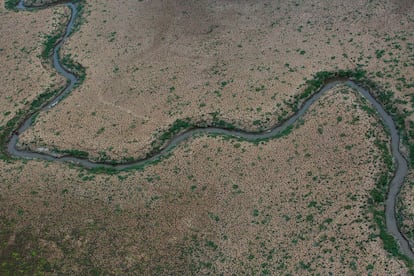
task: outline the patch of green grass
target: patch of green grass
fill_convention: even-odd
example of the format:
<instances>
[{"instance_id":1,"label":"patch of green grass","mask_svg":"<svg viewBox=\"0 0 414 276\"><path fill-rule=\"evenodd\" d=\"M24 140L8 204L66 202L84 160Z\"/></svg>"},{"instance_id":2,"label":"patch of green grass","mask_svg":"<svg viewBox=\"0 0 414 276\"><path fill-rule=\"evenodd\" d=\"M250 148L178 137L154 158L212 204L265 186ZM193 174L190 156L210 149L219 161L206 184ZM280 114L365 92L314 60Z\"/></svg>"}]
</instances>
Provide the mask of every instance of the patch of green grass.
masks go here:
<instances>
[{"instance_id":1,"label":"patch of green grass","mask_svg":"<svg viewBox=\"0 0 414 276\"><path fill-rule=\"evenodd\" d=\"M58 42L59 40L62 36L62 32L56 32L58 33L54 34L45 35L45 39L43 43L43 49L41 55L42 58L46 60L47 60L52 57L53 53L53 50L55 46Z\"/></svg>"},{"instance_id":2,"label":"patch of green grass","mask_svg":"<svg viewBox=\"0 0 414 276\"><path fill-rule=\"evenodd\" d=\"M12 234L16 231L14 223L2 216L0 216L0 275L43 275L52 272L52 266L43 256L37 238L33 236L32 231L28 228L20 230L15 233L15 241L12 245L7 242Z\"/></svg>"},{"instance_id":3,"label":"patch of green grass","mask_svg":"<svg viewBox=\"0 0 414 276\"><path fill-rule=\"evenodd\" d=\"M179 119L175 121L174 122L168 129L168 130L161 134L161 136L156 140L151 143L151 144L153 148L153 152L158 151L165 142L170 140L171 139L177 134L182 131L188 129L189 129L194 126L192 125L194 124L190 123L190 118L185 118L187 119Z\"/></svg>"},{"instance_id":4,"label":"patch of green grass","mask_svg":"<svg viewBox=\"0 0 414 276\"><path fill-rule=\"evenodd\" d=\"M388 233L386 225L385 211L384 209L386 197L389 188L389 184L391 180L389 172L393 172L393 163L391 153L390 153L386 143L378 140L374 142L380 150L382 154L382 158L386 166L386 170L380 175L376 183L376 187L372 189L370 193L371 197L368 202L369 204L369 208L373 214L373 218L379 229L379 236L382 240L384 249L393 256L400 259L404 261L409 269L409 273L414 276L414 262L402 253L401 253L399 245L392 235Z\"/></svg>"},{"instance_id":5,"label":"patch of green grass","mask_svg":"<svg viewBox=\"0 0 414 276\"><path fill-rule=\"evenodd\" d=\"M355 70L340 70L335 72L323 71L318 72L315 74L313 79L306 81L306 87L302 93L294 97L293 101L290 101L289 104L293 111L298 111L299 107L303 100L308 99L312 95L322 88L324 84L328 81L335 78L350 78L354 79L358 81L365 77L366 73L364 70L357 69Z\"/></svg>"},{"instance_id":6,"label":"patch of green grass","mask_svg":"<svg viewBox=\"0 0 414 276\"><path fill-rule=\"evenodd\" d=\"M67 54L61 58L61 62L63 66L78 77L78 81L76 85L77 86L79 86L85 80L86 76L86 69L81 65L73 60L70 54Z\"/></svg>"},{"instance_id":7,"label":"patch of green grass","mask_svg":"<svg viewBox=\"0 0 414 276\"><path fill-rule=\"evenodd\" d=\"M88 173L98 174L102 174L115 175L119 173L120 171L114 168L110 167L109 167L99 166L101 167L92 168L88 170Z\"/></svg>"},{"instance_id":8,"label":"patch of green grass","mask_svg":"<svg viewBox=\"0 0 414 276\"><path fill-rule=\"evenodd\" d=\"M6 151L6 144L13 131L19 126L23 119L25 114L25 112L21 110L19 110L14 117L7 122L5 126L0 126L0 145L2 145L1 149L0 150L0 159L4 161L10 160L10 158L7 152Z\"/></svg>"},{"instance_id":9,"label":"patch of green grass","mask_svg":"<svg viewBox=\"0 0 414 276\"><path fill-rule=\"evenodd\" d=\"M15 10L17 10L16 7L19 2L19 0L6 0L4 4L6 9L11 10L17 11Z\"/></svg>"},{"instance_id":10,"label":"patch of green grass","mask_svg":"<svg viewBox=\"0 0 414 276\"><path fill-rule=\"evenodd\" d=\"M24 120L33 114L38 110L43 107L46 103L60 92L62 88L54 89L47 88L43 93L39 95L31 102L28 110L18 110L15 116L7 122L5 126L0 126L0 145L5 145L9 139L12 134ZM0 148L0 160L9 160L10 158L6 151L5 146Z\"/></svg>"},{"instance_id":11,"label":"patch of green grass","mask_svg":"<svg viewBox=\"0 0 414 276\"><path fill-rule=\"evenodd\" d=\"M74 149L68 150L64 150L54 149L53 151L57 153L63 154L66 155L70 155L79 158L87 158L89 155L89 153L84 151Z\"/></svg>"},{"instance_id":12,"label":"patch of green grass","mask_svg":"<svg viewBox=\"0 0 414 276\"><path fill-rule=\"evenodd\" d=\"M74 25L73 32L79 30L80 26L85 22L86 22L84 14L85 12L84 4L85 6L85 0L73 0L72 2L76 4L77 16L76 20Z\"/></svg>"},{"instance_id":13,"label":"patch of green grass","mask_svg":"<svg viewBox=\"0 0 414 276\"><path fill-rule=\"evenodd\" d=\"M36 97L34 101L30 104L30 109L32 110L36 110L43 107L48 101L58 94L61 90L62 89L57 89L51 90L49 87L46 91Z\"/></svg>"}]
</instances>

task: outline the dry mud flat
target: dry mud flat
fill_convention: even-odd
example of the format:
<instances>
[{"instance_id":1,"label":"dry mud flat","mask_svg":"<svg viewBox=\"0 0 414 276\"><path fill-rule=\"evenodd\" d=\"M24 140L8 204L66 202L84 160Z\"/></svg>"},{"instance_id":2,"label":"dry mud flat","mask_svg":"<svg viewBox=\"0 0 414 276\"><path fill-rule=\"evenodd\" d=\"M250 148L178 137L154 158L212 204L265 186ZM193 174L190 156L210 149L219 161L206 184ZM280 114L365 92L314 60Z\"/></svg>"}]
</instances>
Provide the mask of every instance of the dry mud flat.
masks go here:
<instances>
[{"instance_id":1,"label":"dry mud flat","mask_svg":"<svg viewBox=\"0 0 414 276\"><path fill-rule=\"evenodd\" d=\"M126 172L115 175L94 174L62 164L33 161L2 166L1 181L2 185L1 204L1 211L8 219L3 221L3 252L16 251L23 265L27 260L43 262L38 270L46 269L54 273L155 274L287 274L317 273L391 275L403 274L407 271L403 263L392 258L384 250L368 206L369 191L373 188L381 170L384 166L380 151L375 145L375 139L386 140L386 136L376 117L363 111L365 103L348 88L339 86L319 100L297 124L289 135L257 145L221 137L197 137L179 145L170 157L159 164L147 167L144 171ZM35 257L24 255L26 251L35 253Z\"/></svg>"}]
</instances>

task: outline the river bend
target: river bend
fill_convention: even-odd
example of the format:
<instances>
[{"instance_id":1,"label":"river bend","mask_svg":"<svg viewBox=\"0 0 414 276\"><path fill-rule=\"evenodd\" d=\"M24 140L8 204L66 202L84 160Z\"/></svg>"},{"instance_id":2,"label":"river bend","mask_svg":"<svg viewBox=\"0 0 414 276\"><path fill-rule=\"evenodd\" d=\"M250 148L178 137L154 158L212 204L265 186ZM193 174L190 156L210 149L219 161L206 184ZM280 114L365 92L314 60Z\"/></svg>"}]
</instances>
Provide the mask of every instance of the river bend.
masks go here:
<instances>
[{"instance_id":1,"label":"river bend","mask_svg":"<svg viewBox=\"0 0 414 276\"><path fill-rule=\"evenodd\" d=\"M398 226L396 218L396 202L405 178L408 172L408 164L406 159L401 153L399 148L400 142L400 138L398 130L395 123L391 117L369 91L351 80L332 80L325 85L308 99L304 103L298 111L280 125L277 125L261 132L251 132L240 130L235 130L213 127L193 128L180 133L171 139L165 147L158 152L147 158L127 163L119 164L113 164L102 162L95 162L85 158L81 158L69 155L61 156L55 156L50 153L35 152L28 150L20 149L16 146L18 142L19 135L28 129L32 124L35 118L38 113L52 108L62 100L74 87L78 82L78 77L62 66L59 57L59 52L64 42L70 35L73 30L74 25L77 14L77 9L76 4L70 2L65 4L71 9L71 16L62 37L53 49L53 64L57 72L67 79L67 85L51 100L42 108L24 120L24 121L12 134L7 144L7 151L11 156L28 159L38 159L50 161L67 162L75 163L86 168L95 168L102 167L120 170L137 167L156 160L167 155L170 150L183 141L194 135L203 134L212 134L227 135L242 138L250 141L275 137L292 125L308 110L310 106L324 94L330 90L335 86L342 83L347 85L359 92L371 104L390 133L392 154L395 166L395 173L390 183L387 198L385 204L385 213L387 230L391 233L398 242L403 253L414 261L414 253L407 239L401 232ZM32 10L38 8L28 8L24 6L24 0L20 0L16 8L20 10Z\"/></svg>"}]
</instances>

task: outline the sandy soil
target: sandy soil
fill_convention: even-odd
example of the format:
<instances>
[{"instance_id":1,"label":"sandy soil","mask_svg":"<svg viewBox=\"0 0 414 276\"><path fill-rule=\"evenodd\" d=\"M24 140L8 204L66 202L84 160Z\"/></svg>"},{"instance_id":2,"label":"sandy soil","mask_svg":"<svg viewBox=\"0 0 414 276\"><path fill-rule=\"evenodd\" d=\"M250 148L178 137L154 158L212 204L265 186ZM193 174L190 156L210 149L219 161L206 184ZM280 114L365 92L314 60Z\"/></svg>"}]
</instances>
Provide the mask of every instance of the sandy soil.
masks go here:
<instances>
[{"instance_id":1,"label":"sandy soil","mask_svg":"<svg viewBox=\"0 0 414 276\"><path fill-rule=\"evenodd\" d=\"M4 251L18 250L19 246L35 252L52 272L56 273L149 274L270 274L343 274L400 275L406 272L403 263L389 257L383 248L367 205L369 194L383 165L380 152L374 144L374 139L385 139L385 135L375 118L361 110L362 102L347 88L339 87L318 102L288 136L257 145L245 142L204 136L193 139L179 146L168 159L143 171L126 172L115 175L97 175L68 165L33 161L3 166L1 176L2 188L0 210L10 221L4 240L9 241ZM17 238L29 232L32 236L24 240Z\"/></svg>"},{"instance_id":2,"label":"sandy soil","mask_svg":"<svg viewBox=\"0 0 414 276\"><path fill-rule=\"evenodd\" d=\"M279 117L291 111L284 102L303 90L304 79L310 79L314 73L324 70L353 69L358 66L368 71L371 78L383 85L385 89L394 92L401 101L401 109L412 110L409 97L414 91L412 70L414 65L413 43L414 13L412 5L402 6L402 2L378 1L370 3L363 1L328 1L298 3L286 1L279 2L221 1L177 1L173 3L162 1L124 1L122 5L112 1L87 1L86 22L64 47L64 52L86 67L87 77L85 83L57 108L40 116L37 125L28 131L21 140L25 146L85 150L95 157L104 156L119 160L123 157L142 157L150 147L150 143L175 120L189 117L196 121L210 120L213 115L247 129L255 129L275 124Z\"/></svg>"},{"instance_id":3,"label":"sandy soil","mask_svg":"<svg viewBox=\"0 0 414 276\"><path fill-rule=\"evenodd\" d=\"M55 89L64 84L64 79L55 73L49 62L43 61L40 57L42 51L44 36L56 32L61 24L66 23L65 9L63 7L38 11L32 13L20 12L11 12L4 9L4 1L0 1L0 65L1 84L0 87L0 126L6 124L18 111L27 109L32 101L40 94L44 92L48 89Z\"/></svg>"},{"instance_id":4,"label":"sandy soil","mask_svg":"<svg viewBox=\"0 0 414 276\"><path fill-rule=\"evenodd\" d=\"M413 182L414 176L412 172L407 178L406 182L402 189L400 193L400 199L398 203L398 211L399 215L400 225L407 238L409 239L411 246L414 246L414 180Z\"/></svg>"},{"instance_id":5,"label":"sandy soil","mask_svg":"<svg viewBox=\"0 0 414 276\"><path fill-rule=\"evenodd\" d=\"M127 172L116 175L91 174L74 166L37 161L0 162L0 244L1 268L7 270L10 264L29 274L36 271L72 274L151 274L218 274L286 274L316 273L391 275L406 274L405 264L387 256L367 206L369 194L383 165L374 138L386 139L376 120L362 111L359 98L338 88L336 93L329 93L310 111L289 136L258 145L232 140L203 136L180 145L168 159L143 171ZM62 51L86 67L87 77L84 83L54 109L39 116L35 125L21 140L32 148L43 147L84 150L96 157L104 155L116 159L142 156L156 137L176 119L189 117L195 120L211 120L211 113L245 128L256 129L273 124L289 110L285 102L303 90L304 79L321 70L351 69L358 65L369 71L369 77L396 94L401 110L411 111L414 18L412 3L408 1L347 2L321 1L317 3L228 1L176 2L130 1L120 4L115 1L87 1L84 22ZM32 100L50 86L56 87L63 82L38 56L41 52L42 34L53 32L65 8L46 9L35 13L7 12L0 0L0 45L1 77L0 125L4 125L20 109L25 109ZM414 189L407 185L402 199L410 206Z\"/></svg>"}]
</instances>

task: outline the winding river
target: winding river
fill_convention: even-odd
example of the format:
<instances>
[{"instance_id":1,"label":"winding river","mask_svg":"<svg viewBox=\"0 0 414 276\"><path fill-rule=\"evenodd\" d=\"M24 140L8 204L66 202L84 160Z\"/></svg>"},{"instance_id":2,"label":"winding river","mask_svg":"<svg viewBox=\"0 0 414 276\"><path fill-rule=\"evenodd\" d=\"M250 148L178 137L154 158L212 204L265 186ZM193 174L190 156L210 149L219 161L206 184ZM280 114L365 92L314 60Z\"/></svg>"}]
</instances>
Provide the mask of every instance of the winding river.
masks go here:
<instances>
[{"instance_id":1,"label":"winding river","mask_svg":"<svg viewBox=\"0 0 414 276\"><path fill-rule=\"evenodd\" d=\"M249 132L241 130L232 130L214 127L194 128L181 133L171 139L165 147L157 153L147 158L127 163L113 165L108 163L100 162L94 162L85 158L80 158L68 155L62 156L55 156L49 153L34 152L29 150L20 149L16 146L18 141L19 135L28 129L32 124L36 115L40 112L53 108L64 97L74 88L78 81L77 77L62 66L59 59L59 52L62 45L72 32L77 14L77 8L75 3L65 3L71 10L71 18L67 25L64 33L62 37L54 48L53 53L53 64L57 72L63 76L68 80L67 85L51 100L42 108L25 120L11 136L7 144L7 151L11 156L29 159L39 159L51 161L68 162L75 163L86 168L95 168L99 167L110 168L120 170L136 167L158 159L164 156L177 145L191 136L199 134L213 134L228 135L241 138L252 141L259 139L271 138L276 136L291 126L308 110L310 106L324 94L335 86L342 83L349 86L357 91L370 102L380 118L389 131L391 136L391 149L394 160L396 170L390 185L385 207L386 225L388 230L394 237L398 241L402 251L410 259L414 260L414 253L407 239L401 232L398 226L396 218L396 203L398 195L408 171L408 166L407 161L399 150L400 138L396 125L391 116L387 113L379 102L367 90L351 80L333 80L329 82L321 89L310 97L294 115L281 124L261 132ZM18 10L31 10L36 8L28 8L24 6L24 0L20 0L17 6Z\"/></svg>"}]
</instances>

